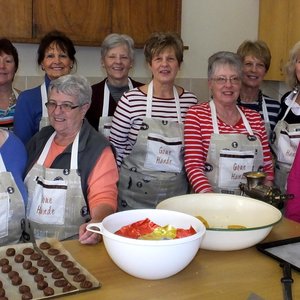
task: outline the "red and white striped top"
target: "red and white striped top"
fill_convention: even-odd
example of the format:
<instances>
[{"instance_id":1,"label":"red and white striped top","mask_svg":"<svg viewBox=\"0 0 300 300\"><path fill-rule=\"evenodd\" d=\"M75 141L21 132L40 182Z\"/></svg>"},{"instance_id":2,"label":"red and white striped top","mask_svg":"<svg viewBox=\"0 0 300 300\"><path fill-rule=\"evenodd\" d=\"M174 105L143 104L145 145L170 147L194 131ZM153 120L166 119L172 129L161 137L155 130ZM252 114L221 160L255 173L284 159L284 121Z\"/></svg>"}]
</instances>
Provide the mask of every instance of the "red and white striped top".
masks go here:
<instances>
[{"instance_id":1,"label":"red and white striped top","mask_svg":"<svg viewBox=\"0 0 300 300\"><path fill-rule=\"evenodd\" d=\"M130 154L136 141L138 133L141 127L142 121L146 114L147 100L147 94L143 93L138 87L125 93L124 94L119 101L112 120L112 127L110 133L110 140L117 152L117 164L120 166L124 158ZM177 112L174 98L159 98L153 97L152 104L152 118L162 119L170 121L177 121ZM184 122L188 108L197 103L197 97L193 94L185 90L179 95L182 122Z\"/></svg>"},{"instance_id":2,"label":"red and white striped top","mask_svg":"<svg viewBox=\"0 0 300 300\"><path fill-rule=\"evenodd\" d=\"M185 149L185 166L189 181L196 193L203 192L213 192L212 188L205 174L205 164L209 147L211 134L213 133L213 129L210 106L209 107L208 101L194 106L189 109L186 116L184 133ZM264 170L267 174L267 180L274 180L274 172L272 160L272 156L270 150L264 124L262 119L259 113L244 107L239 107L245 115L255 136L257 136L262 144L264 164ZM234 126L228 125L218 118L218 126L220 134L236 134L234 133L248 134L247 130L241 118L239 122Z\"/></svg>"}]
</instances>

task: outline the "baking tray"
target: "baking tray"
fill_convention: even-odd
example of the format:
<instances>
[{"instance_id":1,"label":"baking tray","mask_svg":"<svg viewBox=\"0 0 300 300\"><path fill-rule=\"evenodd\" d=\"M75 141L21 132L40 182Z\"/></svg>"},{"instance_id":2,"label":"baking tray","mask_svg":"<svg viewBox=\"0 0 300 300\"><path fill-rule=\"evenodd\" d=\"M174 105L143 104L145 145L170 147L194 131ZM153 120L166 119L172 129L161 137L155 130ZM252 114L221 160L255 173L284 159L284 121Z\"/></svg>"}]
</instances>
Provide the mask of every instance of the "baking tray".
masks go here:
<instances>
[{"instance_id":1,"label":"baking tray","mask_svg":"<svg viewBox=\"0 0 300 300\"><path fill-rule=\"evenodd\" d=\"M256 245L257 250L269 256L282 263L289 263L292 268L300 273L300 237L295 237L293 238L285 239L271 242L261 243Z\"/></svg>"},{"instance_id":2,"label":"baking tray","mask_svg":"<svg viewBox=\"0 0 300 300\"><path fill-rule=\"evenodd\" d=\"M74 275L69 275L66 267L62 267L62 263L54 260L55 256L47 254L48 250L42 250L51 262L56 266L58 270L63 272L63 278L64 278L77 289L70 291L63 292L63 287L58 287L54 284L56 279L52 279L52 273L44 272L43 267L39 267L36 261L32 261L33 266L38 267L38 273L44 275L48 285L54 289L54 295L49 296L45 296L42 289L38 291L37 284L34 280L34 276L28 273L28 270L25 270L22 263L16 263L14 259L17 254L23 254L23 250L26 248L33 248L34 250L32 243L17 244L0 247L0 259L5 258L9 260L9 264L12 266L12 270L16 271L21 275L22 279L21 285L25 285L29 286L34 299L47 299L64 296L85 292L101 287L100 282L87 270L74 259L70 252L68 252L60 242L55 239L48 238L37 241L38 246L43 242L48 242L51 246L51 248L59 250L59 254L63 254L67 255L69 261L73 262L74 266L75 267L80 269L80 274L84 275L86 279L92 282L92 287L86 288L80 287L80 282L73 281ZM8 299L21 299L22 295L19 291L19 285L13 286L8 274L2 272L1 266L0 268L0 279L2 282ZM9 248L15 248L15 255L10 257L6 256L6 250ZM26 260L30 260L28 256L24 255Z\"/></svg>"}]
</instances>

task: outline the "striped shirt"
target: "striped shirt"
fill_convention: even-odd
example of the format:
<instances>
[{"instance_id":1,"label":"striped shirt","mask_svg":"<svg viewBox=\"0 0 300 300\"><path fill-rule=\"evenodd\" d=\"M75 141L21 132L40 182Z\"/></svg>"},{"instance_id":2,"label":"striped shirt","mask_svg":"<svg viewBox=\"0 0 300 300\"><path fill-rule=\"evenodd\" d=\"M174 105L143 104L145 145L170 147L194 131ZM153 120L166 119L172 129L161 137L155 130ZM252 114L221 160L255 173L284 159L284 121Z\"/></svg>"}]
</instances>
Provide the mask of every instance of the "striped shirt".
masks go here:
<instances>
[{"instance_id":1,"label":"striped shirt","mask_svg":"<svg viewBox=\"0 0 300 300\"><path fill-rule=\"evenodd\" d=\"M138 88L136 88L124 94L119 101L112 121L112 127L110 133L110 140L117 152L117 160L118 166L120 166L124 158L130 154L136 142L137 136L141 127L143 119L146 115L147 99L147 95ZM151 118L162 119L170 121L178 121L175 99L173 98L165 99L153 97L152 104ZM179 95L182 122L184 121L188 108L197 103L197 99L195 95L185 90Z\"/></svg>"},{"instance_id":2,"label":"striped shirt","mask_svg":"<svg viewBox=\"0 0 300 300\"><path fill-rule=\"evenodd\" d=\"M184 133L185 143L185 166L189 181L196 193L203 192L213 192L212 188L205 174L205 164L209 147L211 135L213 133L213 129L210 106L209 107L208 101L194 106L189 109L186 117ZM274 174L272 159L264 124L260 116L260 114L253 110L247 108L241 107L241 109L245 115L255 136L257 136L261 142L263 151L264 167L264 172L268 173L267 178L269 180L273 180ZM233 126L228 125L218 118L219 134L236 134L234 133L248 134L247 130L241 118L237 124Z\"/></svg>"},{"instance_id":3,"label":"striped shirt","mask_svg":"<svg viewBox=\"0 0 300 300\"><path fill-rule=\"evenodd\" d=\"M280 107L280 102L276 100L269 97L269 96L265 95L260 91L259 90L258 100L255 102L250 103L248 102L243 102L243 100L239 98L238 97L237 103L239 106L243 106L254 110L260 113L260 114L263 120L264 118L262 105L262 101L264 98L266 105L269 119L271 128L272 132L273 131L276 124L277 124Z\"/></svg>"}]
</instances>

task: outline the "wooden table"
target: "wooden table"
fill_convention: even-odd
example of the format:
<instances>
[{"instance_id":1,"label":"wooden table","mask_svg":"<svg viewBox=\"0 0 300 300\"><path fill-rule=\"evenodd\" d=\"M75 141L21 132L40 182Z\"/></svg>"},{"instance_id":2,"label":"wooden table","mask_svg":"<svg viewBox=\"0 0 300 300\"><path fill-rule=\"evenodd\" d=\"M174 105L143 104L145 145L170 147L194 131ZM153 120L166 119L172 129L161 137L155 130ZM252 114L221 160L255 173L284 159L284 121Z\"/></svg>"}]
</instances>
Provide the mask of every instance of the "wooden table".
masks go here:
<instances>
[{"instance_id":1,"label":"wooden table","mask_svg":"<svg viewBox=\"0 0 300 300\"><path fill-rule=\"evenodd\" d=\"M282 269L277 261L257 251L255 247L237 251L220 252L216 251L200 250L190 265L176 275L166 279L150 281L136 278L124 272L115 265L107 254L103 243L93 246L80 245L78 241L67 241L62 243L70 253L102 283L102 288L65 297L70 300L89 299L105 300L110 299L134 300L151 299L173 300L178 299L228 299L232 300L239 299L268 299L272 300L283 299L283 289L281 281L282 275ZM300 224L284 219L275 226L265 241L273 241L293 237L300 236ZM293 299L300 299L300 273L292 271L294 281L292 285ZM262 298L248 297L254 294Z\"/></svg>"}]
</instances>

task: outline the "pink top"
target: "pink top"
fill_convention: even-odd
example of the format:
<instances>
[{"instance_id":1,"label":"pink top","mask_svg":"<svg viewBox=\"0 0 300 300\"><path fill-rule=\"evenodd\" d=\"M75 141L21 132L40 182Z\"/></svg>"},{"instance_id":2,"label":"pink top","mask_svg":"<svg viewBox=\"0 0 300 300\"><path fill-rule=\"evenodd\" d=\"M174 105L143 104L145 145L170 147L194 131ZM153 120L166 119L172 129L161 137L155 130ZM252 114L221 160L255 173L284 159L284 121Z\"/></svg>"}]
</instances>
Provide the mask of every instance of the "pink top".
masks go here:
<instances>
[{"instance_id":1,"label":"pink top","mask_svg":"<svg viewBox=\"0 0 300 300\"><path fill-rule=\"evenodd\" d=\"M284 213L286 217L297 222L300 222L300 147L298 147L294 161L290 172L287 181L287 193L289 194L293 194L294 198L290 200L287 201L285 207L285 213Z\"/></svg>"}]
</instances>

